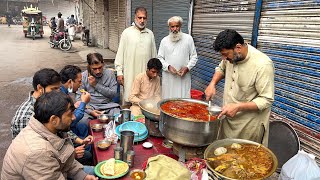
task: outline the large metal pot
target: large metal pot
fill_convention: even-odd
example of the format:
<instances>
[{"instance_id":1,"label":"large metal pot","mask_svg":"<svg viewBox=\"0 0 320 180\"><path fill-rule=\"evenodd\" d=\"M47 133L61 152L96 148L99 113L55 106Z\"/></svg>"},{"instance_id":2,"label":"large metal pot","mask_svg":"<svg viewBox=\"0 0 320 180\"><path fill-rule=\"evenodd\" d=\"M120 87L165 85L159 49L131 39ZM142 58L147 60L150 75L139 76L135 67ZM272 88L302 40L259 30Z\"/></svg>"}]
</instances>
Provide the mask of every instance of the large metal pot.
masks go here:
<instances>
[{"instance_id":1,"label":"large metal pot","mask_svg":"<svg viewBox=\"0 0 320 180\"><path fill-rule=\"evenodd\" d=\"M144 116L150 120L157 121L159 121L160 117L160 111L158 107L157 106L158 100L157 100L153 98L151 99L146 99L139 102L138 105L139 105Z\"/></svg>"},{"instance_id":2,"label":"large metal pot","mask_svg":"<svg viewBox=\"0 0 320 180\"><path fill-rule=\"evenodd\" d=\"M208 103L199 100L191 99L179 99L175 98L173 99L165 99L159 102L158 106L160 110L160 122L159 127L161 132L164 137L174 142L185 146L198 147L205 146L213 142L217 137L220 125L220 120L211 121L207 122L194 121L182 119L172 116L168 114L161 109L161 105L167 102L180 100L186 101L208 105Z\"/></svg>"},{"instance_id":3,"label":"large metal pot","mask_svg":"<svg viewBox=\"0 0 320 180\"><path fill-rule=\"evenodd\" d=\"M214 150L219 147L222 147L229 146L233 143L246 144L251 144L259 146L260 144L249 140L241 139L231 139L227 138L229 139L224 139L215 141L207 147L205 151L204 156L205 159L210 158L215 156L214 154ZM261 145L260 149L261 148L262 148L266 149L271 155L273 160L273 166L270 172L262 178L260 179L264 179L272 175L276 170L278 166L278 162L277 158L271 150ZM206 162L207 167L214 173L222 179L235 180L235 179L230 178L223 175L216 171L215 170L213 167L211 167L210 163Z\"/></svg>"}]
</instances>

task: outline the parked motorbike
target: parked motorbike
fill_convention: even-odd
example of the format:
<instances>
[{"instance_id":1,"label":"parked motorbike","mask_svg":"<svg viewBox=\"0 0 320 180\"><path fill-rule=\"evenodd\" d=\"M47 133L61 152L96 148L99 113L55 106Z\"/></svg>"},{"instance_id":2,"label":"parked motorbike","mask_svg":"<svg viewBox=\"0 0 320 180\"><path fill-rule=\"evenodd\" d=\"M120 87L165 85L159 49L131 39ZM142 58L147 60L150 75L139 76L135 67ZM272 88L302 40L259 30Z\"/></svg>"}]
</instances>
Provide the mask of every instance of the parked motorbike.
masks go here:
<instances>
[{"instance_id":1,"label":"parked motorbike","mask_svg":"<svg viewBox=\"0 0 320 180\"><path fill-rule=\"evenodd\" d=\"M50 39L49 43L51 48L55 48L55 47L59 48L64 51L67 51L71 49L72 45L72 44L67 32L59 32L53 31L51 35L50 34Z\"/></svg>"},{"instance_id":2,"label":"parked motorbike","mask_svg":"<svg viewBox=\"0 0 320 180\"><path fill-rule=\"evenodd\" d=\"M83 44L87 46L91 45L90 32L90 30L88 29L85 28L87 27L83 27L83 31L82 36L81 38L83 43L85 43Z\"/></svg>"}]
</instances>

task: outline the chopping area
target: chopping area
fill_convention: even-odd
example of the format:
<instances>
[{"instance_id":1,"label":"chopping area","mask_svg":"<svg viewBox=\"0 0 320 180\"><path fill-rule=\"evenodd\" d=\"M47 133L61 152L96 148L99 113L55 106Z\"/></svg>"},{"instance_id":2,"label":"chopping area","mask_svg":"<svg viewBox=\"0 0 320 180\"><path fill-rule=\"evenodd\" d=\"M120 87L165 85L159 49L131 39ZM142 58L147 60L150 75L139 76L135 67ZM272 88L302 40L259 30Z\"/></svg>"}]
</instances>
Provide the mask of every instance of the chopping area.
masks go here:
<instances>
[{"instance_id":1,"label":"chopping area","mask_svg":"<svg viewBox=\"0 0 320 180\"><path fill-rule=\"evenodd\" d=\"M146 175L152 176L151 169L160 173L168 172L178 167L171 167L166 170L158 167L161 163L161 158L167 158L174 162L178 162L179 168L186 169L186 172L199 176L203 176L203 171L207 172L207 179L244 179L240 176L237 178L227 178L231 174L226 173L229 165L225 165L220 163L219 157L223 158L225 156L229 158L229 152L239 151L229 147L234 146L246 147L246 144L252 145L254 149L260 149L266 153L266 160L269 165L262 176L256 176L265 179L271 179L278 166L278 160L271 150L257 143L248 140L234 139L217 140L219 135L220 125L223 118L219 119L208 116L204 122L180 119L164 110L169 103L182 103L183 107L188 107L192 104L197 105L199 110L203 107L207 110L208 103L203 101L191 99L168 99L157 102L148 99L138 103L144 116L138 116L136 117L128 115L121 117L121 114L116 116L113 122L103 122L98 119L90 121L90 132L94 139L94 163L97 164L96 169L109 160L115 158L116 161L126 162L129 167L127 172L118 177L110 178L135 179L131 176L135 171L140 171L144 173L143 177ZM243 171L247 173L252 170L241 170L244 166L239 164L237 158L227 160L237 165L232 168L240 168L235 171ZM107 133L109 124L114 127L115 136ZM228 149L228 152L223 152L221 156L216 154L217 149L222 148ZM106 141L108 144L107 148L101 148L100 143ZM94 129L97 125L102 127L102 131ZM128 113L129 109L122 111ZM211 163L214 158L216 163ZM244 159L248 157L240 157ZM252 157L256 156L253 153Z\"/></svg>"}]
</instances>

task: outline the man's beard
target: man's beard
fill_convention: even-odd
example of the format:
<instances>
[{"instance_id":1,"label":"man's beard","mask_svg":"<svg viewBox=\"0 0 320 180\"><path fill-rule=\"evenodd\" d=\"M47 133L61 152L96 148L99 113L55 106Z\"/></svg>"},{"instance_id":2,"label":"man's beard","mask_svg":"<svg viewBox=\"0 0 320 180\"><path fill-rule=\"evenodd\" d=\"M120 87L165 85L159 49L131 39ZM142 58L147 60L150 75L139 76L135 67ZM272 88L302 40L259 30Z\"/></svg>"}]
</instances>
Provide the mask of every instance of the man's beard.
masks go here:
<instances>
[{"instance_id":1,"label":"man's beard","mask_svg":"<svg viewBox=\"0 0 320 180\"><path fill-rule=\"evenodd\" d=\"M140 29L144 29L146 26L146 22L142 24L139 24L135 19L135 26L136 26Z\"/></svg>"},{"instance_id":2,"label":"man's beard","mask_svg":"<svg viewBox=\"0 0 320 180\"><path fill-rule=\"evenodd\" d=\"M60 124L56 129L58 132L66 132L70 131L70 124L68 127L68 125L63 123L62 121Z\"/></svg>"},{"instance_id":3,"label":"man's beard","mask_svg":"<svg viewBox=\"0 0 320 180\"><path fill-rule=\"evenodd\" d=\"M234 63L244 60L244 58L240 53L234 52L234 56L233 61Z\"/></svg>"},{"instance_id":4,"label":"man's beard","mask_svg":"<svg viewBox=\"0 0 320 180\"><path fill-rule=\"evenodd\" d=\"M180 31L176 31L174 32L170 31L169 34L169 38L172 42L176 42L180 40L182 36L182 32Z\"/></svg>"}]
</instances>

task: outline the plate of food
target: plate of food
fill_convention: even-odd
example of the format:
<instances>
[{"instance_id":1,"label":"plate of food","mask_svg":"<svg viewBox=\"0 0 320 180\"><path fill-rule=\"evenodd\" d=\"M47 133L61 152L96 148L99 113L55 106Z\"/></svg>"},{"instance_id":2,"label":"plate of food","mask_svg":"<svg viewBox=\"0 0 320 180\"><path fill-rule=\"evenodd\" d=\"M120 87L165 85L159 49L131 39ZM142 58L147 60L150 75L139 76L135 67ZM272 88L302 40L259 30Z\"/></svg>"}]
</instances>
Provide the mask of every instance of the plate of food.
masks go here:
<instances>
[{"instance_id":1,"label":"plate of food","mask_svg":"<svg viewBox=\"0 0 320 180\"><path fill-rule=\"evenodd\" d=\"M116 160L113 158L111 158L111 159L103 161L99 163L95 166L94 171L97 176L101 178L108 179L115 179L123 176L127 174L129 170L129 167L127 163L120 160Z\"/></svg>"}]
</instances>

